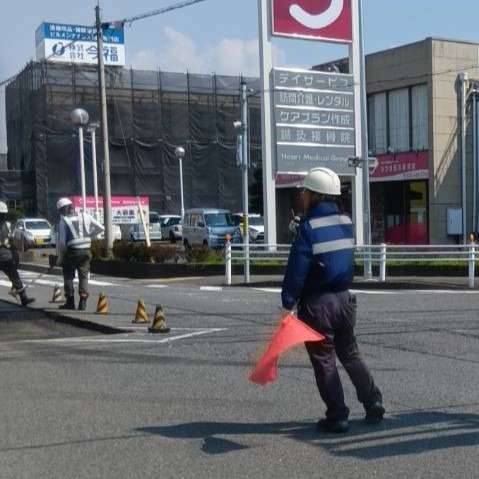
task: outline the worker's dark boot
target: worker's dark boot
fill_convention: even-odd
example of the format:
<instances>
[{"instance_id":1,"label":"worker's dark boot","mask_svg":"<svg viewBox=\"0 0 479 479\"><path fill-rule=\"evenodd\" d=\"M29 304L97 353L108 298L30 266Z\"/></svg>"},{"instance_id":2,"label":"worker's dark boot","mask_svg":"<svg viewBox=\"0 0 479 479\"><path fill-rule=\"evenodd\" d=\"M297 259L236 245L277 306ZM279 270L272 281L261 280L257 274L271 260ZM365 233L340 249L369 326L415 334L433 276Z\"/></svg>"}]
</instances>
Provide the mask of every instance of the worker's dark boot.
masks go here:
<instances>
[{"instance_id":1,"label":"worker's dark boot","mask_svg":"<svg viewBox=\"0 0 479 479\"><path fill-rule=\"evenodd\" d=\"M385 410L381 402L376 402L366 408L366 415L365 419L368 424L378 424L383 421Z\"/></svg>"},{"instance_id":2,"label":"worker's dark boot","mask_svg":"<svg viewBox=\"0 0 479 479\"><path fill-rule=\"evenodd\" d=\"M85 311L87 306L87 296L81 296L80 299L78 309L80 311Z\"/></svg>"},{"instance_id":3,"label":"worker's dark boot","mask_svg":"<svg viewBox=\"0 0 479 479\"><path fill-rule=\"evenodd\" d=\"M74 297L72 295L71 297L67 297L66 302L64 305L60 306L59 310L73 310L77 309L75 307Z\"/></svg>"},{"instance_id":4,"label":"worker's dark boot","mask_svg":"<svg viewBox=\"0 0 479 479\"><path fill-rule=\"evenodd\" d=\"M29 298L26 293L27 292L23 291L19 293L21 304L25 307L35 302L35 299L33 298Z\"/></svg>"},{"instance_id":5,"label":"worker's dark boot","mask_svg":"<svg viewBox=\"0 0 479 479\"><path fill-rule=\"evenodd\" d=\"M318 432L323 432L335 434L343 434L348 432L350 428L349 421L347 420L335 420L323 419L318 422L316 428Z\"/></svg>"}]
</instances>

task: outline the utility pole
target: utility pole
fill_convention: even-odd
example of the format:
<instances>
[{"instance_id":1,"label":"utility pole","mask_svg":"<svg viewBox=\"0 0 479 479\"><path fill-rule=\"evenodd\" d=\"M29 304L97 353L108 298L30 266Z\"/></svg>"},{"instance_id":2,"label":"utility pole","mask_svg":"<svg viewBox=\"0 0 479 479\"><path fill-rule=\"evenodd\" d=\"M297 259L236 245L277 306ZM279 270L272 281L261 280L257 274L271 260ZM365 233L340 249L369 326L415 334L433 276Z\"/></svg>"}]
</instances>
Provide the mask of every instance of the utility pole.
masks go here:
<instances>
[{"instance_id":1,"label":"utility pole","mask_svg":"<svg viewBox=\"0 0 479 479\"><path fill-rule=\"evenodd\" d=\"M112 211L111 208L111 181L110 168L109 145L107 106L105 78L105 71L103 53L103 32L99 5L95 6L96 18L96 24L98 59L98 69L100 96L102 135L104 158L103 173L104 171L104 183L103 202L104 214L105 236L106 245L108 256L112 255L114 237L113 236Z\"/></svg>"},{"instance_id":2,"label":"utility pole","mask_svg":"<svg viewBox=\"0 0 479 479\"><path fill-rule=\"evenodd\" d=\"M249 239L249 181L248 177L249 161L249 135L248 112L248 96L246 83L242 80L241 87L241 112L242 134L242 166L241 164L243 181L243 239L245 246L246 257L245 266L245 281L248 285L250 281L250 262Z\"/></svg>"}]
</instances>

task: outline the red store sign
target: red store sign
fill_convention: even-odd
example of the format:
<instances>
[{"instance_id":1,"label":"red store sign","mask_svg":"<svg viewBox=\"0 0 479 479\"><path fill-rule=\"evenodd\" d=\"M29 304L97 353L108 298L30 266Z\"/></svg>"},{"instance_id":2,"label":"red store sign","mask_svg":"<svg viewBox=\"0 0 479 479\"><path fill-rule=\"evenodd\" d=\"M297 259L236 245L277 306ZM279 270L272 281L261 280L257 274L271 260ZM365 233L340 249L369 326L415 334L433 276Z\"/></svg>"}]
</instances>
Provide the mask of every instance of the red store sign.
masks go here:
<instances>
[{"instance_id":1,"label":"red store sign","mask_svg":"<svg viewBox=\"0 0 479 479\"><path fill-rule=\"evenodd\" d=\"M378 162L378 166L371 174L371 182L401 181L425 179L429 179L429 158L428 151L422 151L420 152L411 152L399 154L387 155L381 155L377 156Z\"/></svg>"},{"instance_id":2,"label":"red store sign","mask_svg":"<svg viewBox=\"0 0 479 479\"><path fill-rule=\"evenodd\" d=\"M352 42L352 23L351 0L272 0L273 24L272 35L327 41L348 43Z\"/></svg>"}]
</instances>

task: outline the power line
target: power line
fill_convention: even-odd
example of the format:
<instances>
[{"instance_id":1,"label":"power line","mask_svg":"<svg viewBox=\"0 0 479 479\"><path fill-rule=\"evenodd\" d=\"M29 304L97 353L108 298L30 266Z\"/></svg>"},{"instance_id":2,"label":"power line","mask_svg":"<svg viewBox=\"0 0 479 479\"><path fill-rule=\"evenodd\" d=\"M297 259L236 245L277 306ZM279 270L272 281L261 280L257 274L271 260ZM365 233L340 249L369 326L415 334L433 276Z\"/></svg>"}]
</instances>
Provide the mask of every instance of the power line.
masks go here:
<instances>
[{"instance_id":1,"label":"power line","mask_svg":"<svg viewBox=\"0 0 479 479\"><path fill-rule=\"evenodd\" d=\"M133 22L144 19L187 7L204 1L206 0L186 0L181 2L148 12L134 16L123 19L123 20L106 23L106 25L112 25L126 24L131 25ZM15 74L1 81L0 82L0 87L1 87L15 79L17 75ZM77 40L72 41L64 47L67 48L77 42ZM46 61L56 55L53 53L46 58L42 61Z\"/></svg>"},{"instance_id":2,"label":"power line","mask_svg":"<svg viewBox=\"0 0 479 479\"><path fill-rule=\"evenodd\" d=\"M133 22L151 17L170 12L171 11L178 10L204 1L206 0L187 0L148 12L134 16L126 18L117 22L113 22L114 24L118 23L131 25Z\"/></svg>"}]
</instances>

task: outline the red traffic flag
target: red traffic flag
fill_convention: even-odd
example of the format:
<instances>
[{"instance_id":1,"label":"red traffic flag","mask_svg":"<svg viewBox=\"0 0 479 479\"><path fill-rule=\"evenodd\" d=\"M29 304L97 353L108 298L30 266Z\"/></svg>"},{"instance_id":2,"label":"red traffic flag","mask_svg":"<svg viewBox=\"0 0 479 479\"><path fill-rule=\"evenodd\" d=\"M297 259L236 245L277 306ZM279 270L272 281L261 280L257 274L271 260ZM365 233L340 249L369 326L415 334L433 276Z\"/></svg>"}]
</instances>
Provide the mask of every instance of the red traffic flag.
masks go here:
<instances>
[{"instance_id":1,"label":"red traffic flag","mask_svg":"<svg viewBox=\"0 0 479 479\"><path fill-rule=\"evenodd\" d=\"M265 354L259 361L250 376L250 381L259 385L265 385L270 382L274 382L278 378L278 373L277 369L280 356L287 351L300 344L307 342L316 342L323 341L325 337L311 328L293 315L288 315L282 320L269 345Z\"/></svg>"}]
</instances>

